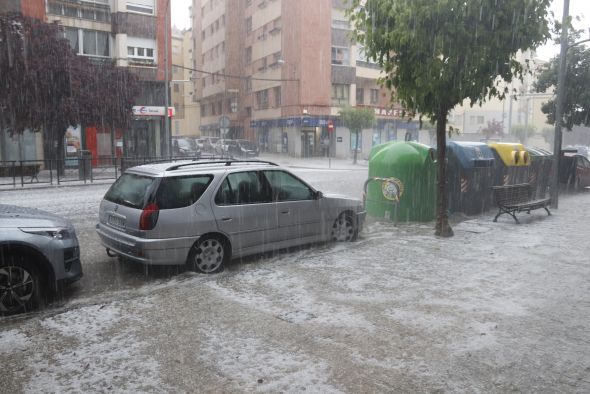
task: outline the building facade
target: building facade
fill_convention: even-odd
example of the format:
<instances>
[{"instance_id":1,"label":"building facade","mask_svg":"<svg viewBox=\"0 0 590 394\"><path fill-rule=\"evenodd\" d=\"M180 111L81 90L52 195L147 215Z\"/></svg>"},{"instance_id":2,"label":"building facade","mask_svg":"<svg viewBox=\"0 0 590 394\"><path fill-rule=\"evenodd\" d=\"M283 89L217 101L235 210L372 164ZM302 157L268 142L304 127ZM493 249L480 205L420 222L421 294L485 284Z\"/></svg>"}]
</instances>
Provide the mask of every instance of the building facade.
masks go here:
<instances>
[{"instance_id":1,"label":"building facade","mask_svg":"<svg viewBox=\"0 0 590 394\"><path fill-rule=\"evenodd\" d=\"M193 0L192 12L196 77L195 94L200 103L201 115L201 131L204 135L225 136L229 138L246 138L257 142L263 150L305 157L321 155L348 157L355 148L355 139L344 125L340 124L338 112L344 106L372 107L375 111L378 124L372 129L364 131L357 148L366 156L374 144L417 134L418 124L401 119L401 108L391 106L389 94L376 83L381 71L376 64L370 63L359 46L353 44L349 38L350 26L345 14L345 2L337 0ZM219 127L223 119L229 119L229 128Z\"/></svg>"},{"instance_id":2,"label":"building facade","mask_svg":"<svg viewBox=\"0 0 590 394\"><path fill-rule=\"evenodd\" d=\"M80 149L90 150L96 162L99 157L128 156L155 157L169 154L170 132L169 116L175 111L166 111L166 78L170 79L171 52L169 0L163 0L6 0L0 8L0 12L19 12L26 16L49 22L56 22L62 26L64 36L78 55L89 57L94 63L111 62L120 67L125 67L138 76L140 81L140 92L133 107L134 119L130 128L126 130L113 130L107 125L79 125L66 130L66 156L77 156ZM40 159L43 151L37 148L35 154L17 155L22 159ZM22 138L30 138L29 133L24 133ZM14 156L13 152L3 156Z\"/></svg>"},{"instance_id":3,"label":"building facade","mask_svg":"<svg viewBox=\"0 0 590 394\"><path fill-rule=\"evenodd\" d=\"M175 109L175 114L172 123L172 136L188 136L195 137L200 136L200 109L198 104L193 101L194 90L192 77L193 73L191 69L193 65L193 37L191 29L180 30L173 26L172 33L172 80L170 81L172 102Z\"/></svg>"}]
</instances>

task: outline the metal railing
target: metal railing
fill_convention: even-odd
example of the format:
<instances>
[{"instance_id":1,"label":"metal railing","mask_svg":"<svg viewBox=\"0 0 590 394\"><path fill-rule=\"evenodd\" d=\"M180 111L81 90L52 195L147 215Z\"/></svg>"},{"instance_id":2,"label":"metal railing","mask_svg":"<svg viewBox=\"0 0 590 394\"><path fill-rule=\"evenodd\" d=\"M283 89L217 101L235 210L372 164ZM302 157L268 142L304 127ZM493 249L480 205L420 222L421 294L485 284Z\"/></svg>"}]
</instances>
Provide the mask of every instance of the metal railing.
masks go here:
<instances>
[{"instance_id":1,"label":"metal railing","mask_svg":"<svg viewBox=\"0 0 590 394\"><path fill-rule=\"evenodd\" d=\"M58 185L70 183L86 184L106 180L115 180L128 168L139 165L161 162L197 159L192 157L170 156L148 157L83 156L74 158L43 160L26 160L0 161L0 191L35 185Z\"/></svg>"}]
</instances>

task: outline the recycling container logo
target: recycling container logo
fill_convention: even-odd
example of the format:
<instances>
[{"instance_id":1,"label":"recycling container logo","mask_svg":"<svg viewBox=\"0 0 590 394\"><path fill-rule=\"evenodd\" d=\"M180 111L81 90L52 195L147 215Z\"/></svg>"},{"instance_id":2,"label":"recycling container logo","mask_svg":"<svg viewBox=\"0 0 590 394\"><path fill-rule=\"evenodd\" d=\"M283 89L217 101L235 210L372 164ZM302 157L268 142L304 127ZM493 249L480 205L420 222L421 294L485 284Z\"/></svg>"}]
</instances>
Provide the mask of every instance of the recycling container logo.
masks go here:
<instances>
[{"instance_id":1,"label":"recycling container logo","mask_svg":"<svg viewBox=\"0 0 590 394\"><path fill-rule=\"evenodd\" d=\"M404 186L402 181L396 178L388 178L383 180L382 185L382 191L384 198L392 201L399 202L401 197L404 192Z\"/></svg>"}]
</instances>

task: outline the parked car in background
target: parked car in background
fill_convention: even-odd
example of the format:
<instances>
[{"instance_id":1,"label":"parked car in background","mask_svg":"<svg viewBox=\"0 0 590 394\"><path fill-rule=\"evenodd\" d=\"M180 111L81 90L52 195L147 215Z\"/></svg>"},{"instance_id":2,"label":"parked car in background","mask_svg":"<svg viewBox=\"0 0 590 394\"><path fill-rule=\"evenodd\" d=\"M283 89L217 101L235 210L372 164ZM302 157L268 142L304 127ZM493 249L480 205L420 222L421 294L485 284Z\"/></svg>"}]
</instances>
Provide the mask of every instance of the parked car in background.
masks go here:
<instances>
[{"instance_id":1,"label":"parked car in background","mask_svg":"<svg viewBox=\"0 0 590 394\"><path fill-rule=\"evenodd\" d=\"M587 156L582 154L579 154L577 149L562 149L562 155L559 161L559 182L569 190L578 191L590 186L590 162Z\"/></svg>"},{"instance_id":2,"label":"parked car in background","mask_svg":"<svg viewBox=\"0 0 590 394\"><path fill-rule=\"evenodd\" d=\"M203 152L205 151L205 147L207 142L207 139L205 138L196 138L195 141L197 145L201 152Z\"/></svg>"},{"instance_id":3,"label":"parked car in background","mask_svg":"<svg viewBox=\"0 0 590 394\"><path fill-rule=\"evenodd\" d=\"M149 164L128 169L109 189L101 202L96 230L109 255L115 254L145 264L176 265L186 264L191 268L204 273L220 272L226 263L233 258L315 242L355 240L364 223L365 211L360 200L337 195L325 195L285 169L269 162L232 160L228 159Z\"/></svg>"},{"instance_id":4,"label":"parked car in background","mask_svg":"<svg viewBox=\"0 0 590 394\"><path fill-rule=\"evenodd\" d=\"M259 155L259 153L257 145L248 140L242 139L237 140L227 139L219 139L216 145L215 152L217 155L238 158L250 158L255 157Z\"/></svg>"},{"instance_id":5,"label":"parked car in background","mask_svg":"<svg viewBox=\"0 0 590 394\"><path fill-rule=\"evenodd\" d=\"M69 221L53 214L36 209L0 204L0 315L8 315L30 311L43 305L46 299L56 292L62 284L72 283L82 277L79 245L74 227Z\"/></svg>"},{"instance_id":6,"label":"parked car in background","mask_svg":"<svg viewBox=\"0 0 590 394\"><path fill-rule=\"evenodd\" d=\"M220 138L216 137L206 136L201 138L205 141L203 141L203 151L206 152L211 153L215 153L215 148L217 143Z\"/></svg>"},{"instance_id":7,"label":"parked car in background","mask_svg":"<svg viewBox=\"0 0 590 394\"><path fill-rule=\"evenodd\" d=\"M243 139L238 139L236 141L238 145L239 149L237 153L237 156L244 157L257 157L259 154L259 149L258 145L253 142L249 140Z\"/></svg>"},{"instance_id":8,"label":"parked car in background","mask_svg":"<svg viewBox=\"0 0 590 394\"><path fill-rule=\"evenodd\" d=\"M200 157L201 152L194 138L186 137L177 137L172 139L173 156L188 157Z\"/></svg>"}]
</instances>

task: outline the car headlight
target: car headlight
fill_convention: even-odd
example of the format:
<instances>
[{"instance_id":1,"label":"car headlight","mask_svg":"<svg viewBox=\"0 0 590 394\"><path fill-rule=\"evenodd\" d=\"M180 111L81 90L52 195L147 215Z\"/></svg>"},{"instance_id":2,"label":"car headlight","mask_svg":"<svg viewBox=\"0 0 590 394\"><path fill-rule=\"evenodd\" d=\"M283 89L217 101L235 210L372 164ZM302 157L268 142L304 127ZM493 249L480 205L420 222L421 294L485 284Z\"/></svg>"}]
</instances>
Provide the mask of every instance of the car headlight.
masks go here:
<instances>
[{"instance_id":1,"label":"car headlight","mask_svg":"<svg viewBox=\"0 0 590 394\"><path fill-rule=\"evenodd\" d=\"M62 240L74 238L75 236L73 231L67 228L59 227L28 227L26 228L20 228L20 230L26 233L40 235L49 237L58 240Z\"/></svg>"}]
</instances>

